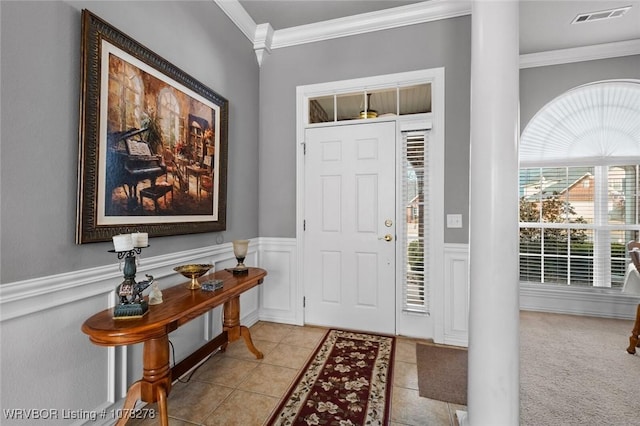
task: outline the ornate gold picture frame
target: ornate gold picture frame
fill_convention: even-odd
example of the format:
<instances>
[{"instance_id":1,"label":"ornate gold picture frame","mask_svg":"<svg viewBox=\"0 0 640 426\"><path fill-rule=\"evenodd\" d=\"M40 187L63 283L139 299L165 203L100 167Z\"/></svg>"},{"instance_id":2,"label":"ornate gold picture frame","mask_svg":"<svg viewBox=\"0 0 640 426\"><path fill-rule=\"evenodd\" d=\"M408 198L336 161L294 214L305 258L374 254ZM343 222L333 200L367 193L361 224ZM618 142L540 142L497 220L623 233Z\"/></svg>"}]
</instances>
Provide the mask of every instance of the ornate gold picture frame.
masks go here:
<instances>
[{"instance_id":1,"label":"ornate gold picture frame","mask_svg":"<svg viewBox=\"0 0 640 426\"><path fill-rule=\"evenodd\" d=\"M226 208L228 145L228 101L215 92L88 11L82 10L82 53L77 225L76 240L78 244L110 240L113 235L138 231L158 236L221 231L226 229Z\"/></svg>"}]
</instances>

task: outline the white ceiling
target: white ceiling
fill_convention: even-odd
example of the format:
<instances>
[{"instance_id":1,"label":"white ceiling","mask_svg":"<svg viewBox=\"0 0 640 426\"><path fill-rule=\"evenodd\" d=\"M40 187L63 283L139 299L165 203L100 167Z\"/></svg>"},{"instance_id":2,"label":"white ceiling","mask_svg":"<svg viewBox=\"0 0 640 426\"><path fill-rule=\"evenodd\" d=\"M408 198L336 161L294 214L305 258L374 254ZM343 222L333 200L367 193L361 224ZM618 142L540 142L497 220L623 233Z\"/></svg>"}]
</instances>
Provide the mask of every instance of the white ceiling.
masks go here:
<instances>
[{"instance_id":1,"label":"white ceiling","mask_svg":"<svg viewBox=\"0 0 640 426\"><path fill-rule=\"evenodd\" d=\"M594 1L584 0L520 0L520 53L525 54L631 40L640 40L640 0L619 1L615 0ZM239 0L240 4L256 24L270 24L275 31L323 21L393 8L421 2L417 1L391 0ZM625 6L633 6L624 16L611 19L575 24L570 24L578 14L600 11ZM462 2L465 0L445 0L451 2ZM444 0L431 0L433 4Z\"/></svg>"},{"instance_id":2,"label":"white ceiling","mask_svg":"<svg viewBox=\"0 0 640 426\"><path fill-rule=\"evenodd\" d=\"M241 4L257 24L268 23L276 30L325 21L338 18L387 9L420 2L422 0L405 1L395 0L287 0L239 0Z\"/></svg>"}]
</instances>

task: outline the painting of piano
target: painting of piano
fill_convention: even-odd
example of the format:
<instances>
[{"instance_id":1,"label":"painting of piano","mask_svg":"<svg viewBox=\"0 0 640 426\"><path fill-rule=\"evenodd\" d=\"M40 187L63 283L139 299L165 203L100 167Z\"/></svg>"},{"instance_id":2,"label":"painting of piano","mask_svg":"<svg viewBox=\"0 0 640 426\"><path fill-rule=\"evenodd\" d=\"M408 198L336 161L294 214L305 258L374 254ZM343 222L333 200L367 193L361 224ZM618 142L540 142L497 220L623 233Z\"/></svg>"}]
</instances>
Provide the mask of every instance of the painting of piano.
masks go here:
<instances>
[{"instance_id":1,"label":"painting of piano","mask_svg":"<svg viewBox=\"0 0 640 426\"><path fill-rule=\"evenodd\" d=\"M135 230L157 236L220 231L226 229L226 209L228 101L212 90L117 30L87 10L82 11L82 87L78 174L79 178L77 227L76 240L78 244L110 240L113 235Z\"/></svg>"}]
</instances>

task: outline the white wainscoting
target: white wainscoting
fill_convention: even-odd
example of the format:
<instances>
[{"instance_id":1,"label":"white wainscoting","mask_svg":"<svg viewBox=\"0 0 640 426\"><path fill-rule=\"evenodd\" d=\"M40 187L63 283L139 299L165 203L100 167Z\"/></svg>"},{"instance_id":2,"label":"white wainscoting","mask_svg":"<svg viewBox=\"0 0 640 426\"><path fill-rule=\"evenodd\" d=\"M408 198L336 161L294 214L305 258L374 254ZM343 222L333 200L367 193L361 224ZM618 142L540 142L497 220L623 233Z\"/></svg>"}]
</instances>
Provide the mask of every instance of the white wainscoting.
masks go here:
<instances>
[{"instance_id":1,"label":"white wainscoting","mask_svg":"<svg viewBox=\"0 0 640 426\"><path fill-rule=\"evenodd\" d=\"M2 375L1 389L2 425L25 424L25 415L38 416L49 425L114 424L110 411L121 408L128 386L142 376L142 344L119 347L101 347L91 343L81 329L83 322L94 313L115 305L115 288L122 280L122 273L114 256L114 264L68 273L0 285L0 311ZM146 274L153 275L162 289L184 282L185 278L173 271L174 266L189 263L213 263L217 269L236 266L231 243L153 257L142 256L136 273L139 281ZM222 331L222 308L218 307L169 334L173 347L171 359L172 366ZM259 320L259 286L243 294L240 299L242 324L250 326ZM263 284L271 286L271 282L287 275L277 270L280 262L266 256L270 271ZM246 261L247 265L259 265L260 239L251 240ZM5 410L12 410L23 419L9 419ZM94 423L91 417L95 414L99 415ZM265 246L272 250L272 243ZM100 417L105 409L105 418Z\"/></svg>"},{"instance_id":2,"label":"white wainscoting","mask_svg":"<svg viewBox=\"0 0 640 426\"><path fill-rule=\"evenodd\" d=\"M111 265L0 285L1 367L2 409L27 410L57 410L57 418L49 418L45 423L53 425L112 424L111 411L121 408L128 386L142 375L142 344L115 348L100 347L91 343L80 329L85 318L116 303L115 289L123 278L116 259ZM295 238L258 238L251 241L246 263L262 267L269 272L262 285L241 295L241 322L249 327L259 320L303 325L302 295L298 293L298 262ZM629 319L633 319L639 299L603 289L577 289L521 285L521 309ZM468 244L444 244L444 287L442 304L438 307L443 313L443 343L466 347L468 342L469 258ZM178 264L212 262L217 269L232 267L236 263L230 243L171 254L141 259L137 274L139 279L149 273L165 288L184 282L184 278L172 270ZM219 307L170 334L173 345L171 363L178 362L221 331L222 308ZM107 418L94 421L85 417L106 410ZM3 411L2 424L25 424L24 420L10 420ZM63 410L70 414L86 418L64 418Z\"/></svg>"},{"instance_id":3,"label":"white wainscoting","mask_svg":"<svg viewBox=\"0 0 640 426\"><path fill-rule=\"evenodd\" d=\"M444 303L443 307L444 325L444 344L468 347L469 285L469 246L466 244L445 244L444 249Z\"/></svg>"},{"instance_id":4,"label":"white wainscoting","mask_svg":"<svg viewBox=\"0 0 640 426\"><path fill-rule=\"evenodd\" d=\"M303 325L303 316L302 295L298 293L298 286L296 282L298 268L296 238L260 238L260 266L268 271L267 278L260 288L260 309L259 314L260 320L298 325Z\"/></svg>"},{"instance_id":5,"label":"white wainscoting","mask_svg":"<svg viewBox=\"0 0 640 426\"><path fill-rule=\"evenodd\" d=\"M621 294L619 290L614 290L603 288L578 288L563 286L520 283L520 309L531 311L625 319L634 320L637 307L640 302L640 297ZM469 288L470 279L468 275L469 267L469 246L465 244L444 244L444 344L468 346L468 322Z\"/></svg>"}]
</instances>

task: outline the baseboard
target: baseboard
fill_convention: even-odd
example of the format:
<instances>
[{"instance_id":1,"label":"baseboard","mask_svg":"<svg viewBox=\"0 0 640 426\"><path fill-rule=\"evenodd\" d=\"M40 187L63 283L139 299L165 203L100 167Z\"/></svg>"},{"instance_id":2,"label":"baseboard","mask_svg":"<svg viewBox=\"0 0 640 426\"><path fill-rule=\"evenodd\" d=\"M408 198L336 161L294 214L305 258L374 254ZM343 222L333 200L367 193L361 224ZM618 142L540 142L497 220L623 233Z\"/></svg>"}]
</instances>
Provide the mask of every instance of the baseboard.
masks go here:
<instances>
[{"instance_id":1,"label":"baseboard","mask_svg":"<svg viewBox=\"0 0 640 426\"><path fill-rule=\"evenodd\" d=\"M467 411L461 410L456 410L455 414L458 420L458 424L461 426L469 426L468 415Z\"/></svg>"},{"instance_id":2,"label":"baseboard","mask_svg":"<svg viewBox=\"0 0 640 426\"><path fill-rule=\"evenodd\" d=\"M554 313L624 319L635 319L637 305L640 301L639 297L621 294L618 290L591 288L583 288L563 287L540 284L520 284L520 309L523 310Z\"/></svg>"}]
</instances>

